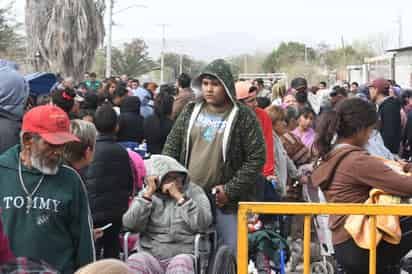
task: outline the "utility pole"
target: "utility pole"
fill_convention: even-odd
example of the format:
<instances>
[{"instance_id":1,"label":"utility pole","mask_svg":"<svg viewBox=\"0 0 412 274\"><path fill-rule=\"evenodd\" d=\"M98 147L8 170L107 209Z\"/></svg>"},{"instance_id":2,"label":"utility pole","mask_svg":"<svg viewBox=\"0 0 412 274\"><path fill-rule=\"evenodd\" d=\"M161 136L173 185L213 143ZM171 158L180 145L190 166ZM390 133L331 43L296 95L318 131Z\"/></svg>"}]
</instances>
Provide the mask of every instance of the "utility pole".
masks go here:
<instances>
[{"instance_id":1,"label":"utility pole","mask_svg":"<svg viewBox=\"0 0 412 274\"><path fill-rule=\"evenodd\" d=\"M179 74L180 76L183 72L183 53L180 54L179 67Z\"/></svg>"},{"instance_id":2,"label":"utility pole","mask_svg":"<svg viewBox=\"0 0 412 274\"><path fill-rule=\"evenodd\" d=\"M114 6L114 0L108 0L109 2L109 9L107 26L108 28L108 33L106 49L106 70L105 74L107 78L111 77L112 57L112 39L113 19L113 15L116 14L120 13L135 7L143 8L147 8L147 6L138 4L135 4L128 7L115 12L113 12Z\"/></svg>"},{"instance_id":3,"label":"utility pole","mask_svg":"<svg viewBox=\"0 0 412 274\"><path fill-rule=\"evenodd\" d=\"M342 48L343 52L344 64L345 70L346 68L346 54L345 43L343 35L341 37Z\"/></svg>"},{"instance_id":4,"label":"utility pole","mask_svg":"<svg viewBox=\"0 0 412 274\"><path fill-rule=\"evenodd\" d=\"M162 85L164 82L164 57L166 45L166 41L165 34L167 24L160 24L160 25L162 28L162 41L161 58L161 77L160 81Z\"/></svg>"},{"instance_id":5,"label":"utility pole","mask_svg":"<svg viewBox=\"0 0 412 274\"><path fill-rule=\"evenodd\" d=\"M308 56L307 47L305 43L305 46L304 59L306 66L308 63Z\"/></svg>"},{"instance_id":6,"label":"utility pole","mask_svg":"<svg viewBox=\"0 0 412 274\"><path fill-rule=\"evenodd\" d=\"M248 63L247 54L245 54L244 57L244 72L245 74L248 73Z\"/></svg>"},{"instance_id":7,"label":"utility pole","mask_svg":"<svg viewBox=\"0 0 412 274\"><path fill-rule=\"evenodd\" d=\"M402 19L402 15L399 15L398 18L397 22L398 24L398 47L401 48L403 43L403 30Z\"/></svg>"},{"instance_id":8,"label":"utility pole","mask_svg":"<svg viewBox=\"0 0 412 274\"><path fill-rule=\"evenodd\" d=\"M108 24L108 35L106 49L106 78L107 78L111 77L112 49L112 37L113 17L113 10L114 0L109 0L109 5Z\"/></svg>"}]
</instances>

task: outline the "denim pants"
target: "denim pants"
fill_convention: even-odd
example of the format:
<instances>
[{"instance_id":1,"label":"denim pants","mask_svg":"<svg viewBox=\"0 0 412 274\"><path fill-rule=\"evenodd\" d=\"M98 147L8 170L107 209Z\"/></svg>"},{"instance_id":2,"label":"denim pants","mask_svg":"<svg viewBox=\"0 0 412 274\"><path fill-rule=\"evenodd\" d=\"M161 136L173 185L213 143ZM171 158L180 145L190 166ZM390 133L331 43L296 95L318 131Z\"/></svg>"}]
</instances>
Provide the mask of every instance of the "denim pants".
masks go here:
<instances>
[{"instance_id":1,"label":"denim pants","mask_svg":"<svg viewBox=\"0 0 412 274\"><path fill-rule=\"evenodd\" d=\"M237 258L237 213L225 213L221 211L218 207L216 210L216 228L218 236L219 243L226 245L232 250L234 256Z\"/></svg>"}]
</instances>

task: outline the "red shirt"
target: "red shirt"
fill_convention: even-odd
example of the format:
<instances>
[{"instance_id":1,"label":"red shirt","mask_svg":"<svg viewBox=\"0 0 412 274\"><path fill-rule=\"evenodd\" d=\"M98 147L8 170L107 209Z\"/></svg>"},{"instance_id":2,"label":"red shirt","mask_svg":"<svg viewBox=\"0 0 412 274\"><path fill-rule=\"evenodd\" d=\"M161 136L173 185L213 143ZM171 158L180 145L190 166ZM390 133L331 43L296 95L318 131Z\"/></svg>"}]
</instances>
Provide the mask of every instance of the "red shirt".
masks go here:
<instances>
[{"instance_id":1,"label":"red shirt","mask_svg":"<svg viewBox=\"0 0 412 274\"><path fill-rule=\"evenodd\" d=\"M274 157L274 149L272 127L272 122L270 118L266 112L262 109L260 108L255 108L255 112L258 119L260 123L263 133L266 145L266 160L265 164L263 168L263 173L265 177L274 175L275 164Z\"/></svg>"},{"instance_id":2,"label":"red shirt","mask_svg":"<svg viewBox=\"0 0 412 274\"><path fill-rule=\"evenodd\" d=\"M12 260L15 258L10 249L9 244L8 238L4 232L2 224L0 220L0 264L2 264Z\"/></svg>"}]
</instances>

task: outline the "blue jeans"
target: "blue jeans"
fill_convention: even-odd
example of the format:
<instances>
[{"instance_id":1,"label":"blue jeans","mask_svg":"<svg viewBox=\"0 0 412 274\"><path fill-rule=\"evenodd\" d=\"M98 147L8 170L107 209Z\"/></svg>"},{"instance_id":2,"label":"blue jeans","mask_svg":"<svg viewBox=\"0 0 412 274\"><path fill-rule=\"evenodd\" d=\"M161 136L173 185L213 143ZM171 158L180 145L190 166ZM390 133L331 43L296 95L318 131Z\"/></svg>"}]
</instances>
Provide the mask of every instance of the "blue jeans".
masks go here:
<instances>
[{"instance_id":1,"label":"blue jeans","mask_svg":"<svg viewBox=\"0 0 412 274\"><path fill-rule=\"evenodd\" d=\"M237 213L225 213L221 211L218 207L216 210L216 228L218 236L219 243L228 246L232 251L234 256L237 258Z\"/></svg>"}]
</instances>

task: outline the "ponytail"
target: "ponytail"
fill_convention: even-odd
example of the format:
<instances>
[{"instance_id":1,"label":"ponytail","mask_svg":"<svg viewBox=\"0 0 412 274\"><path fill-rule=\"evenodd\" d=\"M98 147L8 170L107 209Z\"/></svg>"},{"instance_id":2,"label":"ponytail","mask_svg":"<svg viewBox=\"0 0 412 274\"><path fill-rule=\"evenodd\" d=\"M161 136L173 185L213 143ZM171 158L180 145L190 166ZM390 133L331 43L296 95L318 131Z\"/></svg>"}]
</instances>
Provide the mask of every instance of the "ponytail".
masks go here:
<instances>
[{"instance_id":1,"label":"ponytail","mask_svg":"<svg viewBox=\"0 0 412 274\"><path fill-rule=\"evenodd\" d=\"M376 108L374 105L359 98L352 98L343 101L337 105L336 110L322 114L316 129L316 136L314 145L317 150L320 159L324 159L327 154L332 150L334 143L334 138L349 138L353 136L361 130L365 129L372 126L375 126L377 121L377 115Z\"/></svg>"},{"instance_id":2,"label":"ponytail","mask_svg":"<svg viewBox=\"0 0 412 274\"><path fill-rule=\"evenodd\" d=\"M336 136L339 125L339 119L338 114L334 109L333 111L327 112L322 114L316 128L316 136L314 144L316 150L320 159L322 159L332 150L333 144L332 145L333 140Z\"/></svg>"}]
</instances>

